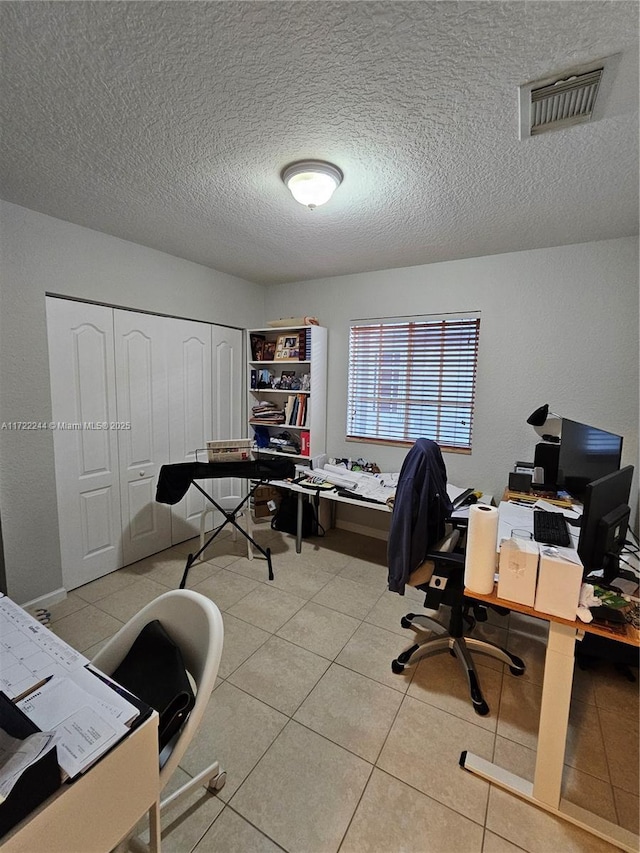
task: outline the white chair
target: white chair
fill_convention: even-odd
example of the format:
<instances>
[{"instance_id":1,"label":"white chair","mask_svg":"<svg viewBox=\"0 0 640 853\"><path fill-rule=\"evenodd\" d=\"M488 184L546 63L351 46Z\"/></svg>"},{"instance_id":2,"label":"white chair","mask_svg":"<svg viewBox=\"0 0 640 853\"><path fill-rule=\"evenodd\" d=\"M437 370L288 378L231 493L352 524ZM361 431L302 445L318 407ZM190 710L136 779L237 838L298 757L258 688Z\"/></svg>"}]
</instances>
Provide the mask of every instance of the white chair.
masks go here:
<instances>
[{"instance_id":1,"label":"white chair","mask_svg":"<svg viewBox=\"0 0 640 853\"><path fill-rule=\"evenodd\" d=\"M201 514L200 521L200 542L199 549L201 552L199 559L202 561L206 559L205 554L204 547L206 536L206 517L210 512L215 520L215 507L211 505L206 507ZM244 519L244 528L247 534L251 537L253 528L251 510L249 500L236 515L237 520ZM227 512L231 512L236 508L243 498L241 495L232 495L216 499L219 506ZM247 558L253 560L253 551L250 540L246 538L247 548ZM238 534L236 529L232 524L232 538L235 543L237 539Z\"/></svg>"},{"instance_id":2,"label":"white chair","mask_svg":"<svg viewBox=\"0 0 640 853\"><path fill-rule=\"evenodd\" d=\"M218 607L204 595L190 590L170 590L149 603L117 632L97 654L91 663L108 675L114 672L129 650L142 628L151 621L158 619L174 641L180 648L186 668L194 686L195 704L184 726L163 753L163 760L170 747L170 753L160 770L160 793L164 789L199 727L217 676L223 644L224 631L222 618ZM204 785L212 794L221 789L226 781L226 774L215 760L203 770L160 803L161 814L172 807L198 787ZM129 839L128 843L138 849L148 849L137 839Z\"/></svg>"}]
</instances>

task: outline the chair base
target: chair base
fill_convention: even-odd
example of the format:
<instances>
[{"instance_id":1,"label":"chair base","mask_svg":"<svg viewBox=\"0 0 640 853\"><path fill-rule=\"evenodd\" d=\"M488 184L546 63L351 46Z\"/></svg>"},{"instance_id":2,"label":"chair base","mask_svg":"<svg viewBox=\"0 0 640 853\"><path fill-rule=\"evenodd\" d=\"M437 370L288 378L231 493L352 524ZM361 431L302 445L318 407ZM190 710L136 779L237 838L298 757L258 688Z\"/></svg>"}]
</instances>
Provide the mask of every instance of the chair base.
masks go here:
<instances>
[{"instance_id":1,"label":"chair base","mask_svg":"<svg viewBox=\"0 0 640 853\"><path fill-rule=\"evenodd\" d=\"M459 662L466 678L470 696L474 710L478 715L483 716L489 713L489 707L483 696L478 675L470 652L482 654L489 656L508 666L512 675L519 676L525 672L525 664L521 659L500 646L486 641L464 636L455 637L450 634L448 628L436 618L421 614L407 614L401 621L401 627L409 628L427 629L437 636L426 638L414 644L402 652L391 664L392 671L398 675L408 666L412 665L424 658L447 651L454 655Z\"/></svg>"}]
</instances>

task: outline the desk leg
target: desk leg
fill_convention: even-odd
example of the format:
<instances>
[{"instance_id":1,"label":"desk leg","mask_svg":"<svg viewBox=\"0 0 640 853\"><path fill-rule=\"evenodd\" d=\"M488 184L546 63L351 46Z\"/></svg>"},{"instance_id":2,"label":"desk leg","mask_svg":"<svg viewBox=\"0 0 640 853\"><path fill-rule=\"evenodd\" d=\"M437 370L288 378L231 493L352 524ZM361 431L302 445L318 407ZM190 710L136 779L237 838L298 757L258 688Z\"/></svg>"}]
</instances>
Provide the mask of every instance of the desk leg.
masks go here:
<instances>
[{"instance_id":1,"label":"desk leg","mask_svg":"<svg viewBox=\"0 0 640 853\"><path fill-rule=\"evenodd\" d=\"M302 492L299 492L297 498L297 508L296 531L296 553L301 554L302 531L303 511L303 496Z\"/></svg>"},{"instance_id":2,"label":"desk leg","mask_svg":"<svg viewBox=\"0 0 640 853\"><path fill-rule=\"evenodd\" d=\"M559 807L569 717L574 665L574 652L576 636L576 628L551 621L546 653L536 761L533 791L533 796L538 800L554 808Z\"/></svg>"},{"instance_id":3,"label":"desk leg","mask_svg":"<svg viewBox=\"0 0 640 853\"><path fill-rule=\"evenodd\" d=\"M149 829L150 833L149 846L149 850L153 853L161 853L161 834L160 811L159 801L156 801L150 809L148 814L149 818Z\"/></svg>"},{"instance_id":4,"label":"desk leg","mask_svg":"<svg viewBox=\"0 0 640 853\"><path fill-rule=\"evenodd\" d=\"M640 841L638 836L581 808L561 799L561 786L569 716L574 664L574 649L577 631L575 627L551 622L545 664L534 782L530 782L477 755L464 751L459 762L462 768L556 816L631 853L637 853Z\"/></svg>"}]
</instances>

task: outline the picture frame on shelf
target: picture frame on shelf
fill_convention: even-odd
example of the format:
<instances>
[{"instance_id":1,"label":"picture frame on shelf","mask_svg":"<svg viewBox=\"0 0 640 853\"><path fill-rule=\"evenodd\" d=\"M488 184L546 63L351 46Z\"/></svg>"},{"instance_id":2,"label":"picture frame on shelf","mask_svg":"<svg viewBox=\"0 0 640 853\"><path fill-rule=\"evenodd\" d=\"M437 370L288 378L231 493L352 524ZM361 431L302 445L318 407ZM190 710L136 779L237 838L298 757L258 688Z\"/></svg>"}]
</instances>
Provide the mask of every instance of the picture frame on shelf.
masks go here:
<instances>
[{"instance_id":1,"label":"picture frame on shelf","mask_svg":"<svg viewBox=\"0 0 640 853\"><path fill-rule=\"evenodd\" d=\"M262 360L267 361L273 361L275 358L276 345L275 341L265 340L263 347L263 356Z\"/></svg>"},{"instance_id":2,"label":"picture frame on shelf","mask_svg":"<svg viewBox=\"0 0 640 853\"><path fill-rule=\"evenodd\" d=\"M299 335L295 333L288 333L290 334L278 336L275 353L275 360L297 360L299 355Z\"/></svg>"},{"instance_id":3,"label":"picture frame on shelf","mask_svg":"<svg viewBox=\"0 0 640 853\"><path fill-rule=\"evenodd\" d=\"M259 361L263 360L265 337L262 335L254 333L250 333L250 342L252 358L253 361Z\"/></svg>"}]
</instances>

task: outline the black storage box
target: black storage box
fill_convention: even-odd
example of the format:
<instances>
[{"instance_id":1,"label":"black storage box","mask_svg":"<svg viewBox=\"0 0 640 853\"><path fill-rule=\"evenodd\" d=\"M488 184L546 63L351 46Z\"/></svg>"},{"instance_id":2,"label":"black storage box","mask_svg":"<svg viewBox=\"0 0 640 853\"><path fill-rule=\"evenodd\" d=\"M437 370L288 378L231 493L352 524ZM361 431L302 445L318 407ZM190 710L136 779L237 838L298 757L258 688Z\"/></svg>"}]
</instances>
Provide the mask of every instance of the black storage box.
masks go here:
<instances>
[{"instance_id":1,"label":"black storage box","mask_svg":"<svg viewBox=\"0 0 640 853\"><path fill-rule=\"evenodd\" d=\"M52 746L31 766L19 778L5 801L0 804L0 838L4 835L58 789L61 784L60 770L58 765L56 747ZM0 727L13 737L22 739L40 730L4 693L0 692Z\"/></svg>"}]
</instances>

